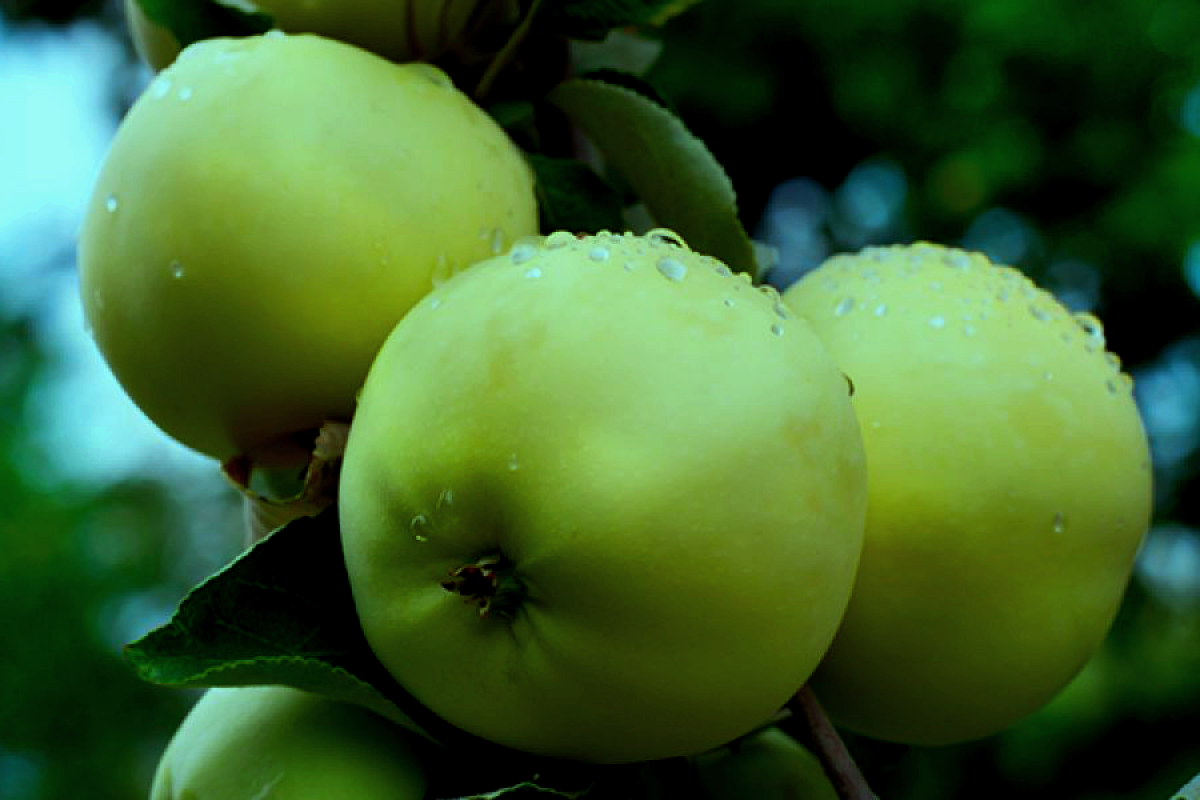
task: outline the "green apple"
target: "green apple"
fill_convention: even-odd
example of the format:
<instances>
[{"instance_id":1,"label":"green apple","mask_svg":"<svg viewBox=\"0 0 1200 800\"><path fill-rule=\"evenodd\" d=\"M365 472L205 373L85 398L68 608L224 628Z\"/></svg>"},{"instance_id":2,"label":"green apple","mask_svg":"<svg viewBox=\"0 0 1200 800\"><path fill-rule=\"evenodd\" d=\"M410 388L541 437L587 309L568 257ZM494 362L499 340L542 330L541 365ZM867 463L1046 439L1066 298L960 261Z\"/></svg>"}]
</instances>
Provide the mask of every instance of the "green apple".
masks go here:
<instances>
[{"instance_id":1,"label":"green apple","mask_svg":"<svg viewBox=\"0 0 1200 800\"><path fill-rule=\"evenodd\" d=\"M370 370L350 431L338 496L343 542L354 598L368 642L390 673L428 708L459 728L518 750L599 763L638 761L700 752L728 741L767 721L809 677L834 633L850 591L862 538L865 491L864 458L845 380L806 324L784 309L774 290L759 290L715 260L686 249L673 234L575 236L558 232L464 271L423 299L390 335Z\"/></svg>"},{"instance_id":2,"label":"green apple","mask_svg":"<svg viewBox=\"0 0 1200 800\"><path fill-rule=\"evenodd\" d=\"M515 0L341 0L337 2L315 2L311 0L240 0L226 4L245 10L255 10L270 15L276 28L291 33L311 33L352 44L397 62L425 61L464 46L488 32L506 32L517 26L521 4ZM181 51L179 41L170 30L150 19L143 10L140 0L124 0L127 26L136 50L151 67L159 71L169 65Z\"/></svg>"},{"instance_id":3,"label":"green apple","mask_svg":"<svg viewBox=\"0 0 1200 800\"><path fill-rule=\"evenodd\" d=\"M150 800L261 800L422 800L427 784L422 748L431 746L406 730L366 709L280 686L209 689L194 706L170 742L156 769Z\"/></svg>"},{"instance_id":4,"label":"green apple","mask_svg":"<svg viewBox=\"0 0 1200 800\"><path fill-rule=\"evenodd\" d=\"M704 792L703 800L837 800L838 794L817 757L786 733L776 728L768 728L726 747L696 756L693 760L699 783Z\"/></svg>"},{"instance_id":5,"label":"green apple","mask_svg":"<svg viewBox=\"0 0 1200 800\"><path fill-rule=\"evenodd\" d=\"M1152 507L1148 442L1131 392L1131 382L1105 347L1100 324L1090 315L1073 315L1021 274L971 253L919 243L835 257L785 291L785 302L808 319L857 388L853 401L865 441L869 470L867 531L859 574L846 617L811 685L837 724L872 737L922 745L952 743L993 734L1042 707L1074 676L1102 643L1121 600Z\"/></svg>"},{"instance_id":6,"label":"green apple","mask_svg":"<svg viewBox=\"0 0 1200 800\"><path fill-rule=\"evenodd\" d=\"M311 35L246 37L198 42L152 83L123 120L98 178L83 222L78 249L83 305L93 336L120 383L151 420L182 443L218 459L268 452L327 419L348 419L373 355L396 322L436 282L538 230L533 180L524 158L499 127L432 66L393 64L356 48Z\"/></svg>"}]
</instances>

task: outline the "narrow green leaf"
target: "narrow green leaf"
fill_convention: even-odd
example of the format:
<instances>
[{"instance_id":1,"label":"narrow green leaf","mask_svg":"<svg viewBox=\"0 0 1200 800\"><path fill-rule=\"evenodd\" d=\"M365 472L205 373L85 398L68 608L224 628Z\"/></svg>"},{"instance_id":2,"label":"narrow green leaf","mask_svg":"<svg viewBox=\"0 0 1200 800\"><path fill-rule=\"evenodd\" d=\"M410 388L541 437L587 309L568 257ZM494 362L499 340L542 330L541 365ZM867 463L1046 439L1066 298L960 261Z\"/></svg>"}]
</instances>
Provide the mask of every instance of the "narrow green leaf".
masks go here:
<instances>
[{"instance_id":1,"label":"narrow green leaf","mask_svg":"<svg viewBox=\"0 0 1200 800\"><path fill-rule=\"evenodd\" d=\"M271 15L261 12L249 12L211 0L137 0L146 16L152 21L169 29L183 47L200 40L221 36L243 36L263 33L274 27L274 20Z\"/></svg>"},{"instance_id":2,"label":"narrow green leaf","mask_svg":"<svg viewBox=\"0 0 1200 800\"><path fill-rule=\"evenodd\" d=\"M423 735L440 740L446 726L395 683L370 651L357 618L342 555L335 507L315 517L302 518L276 530L187 594L170 621L125 648L126 658L145 681L166 686L195 687L285 685L364 705Z\"/></svg>"},{"instance_id":3,"label":"narrow green leaf","mask_svg":"<svg viewBox=\"0 0 1200 800\"><path fill-rule=\"evenodd\" d=\"M619 231L624 229L621 199L617 191L584 163L569 159L554 158L530 153L527 158L535 174L541 229L547 233L557 230L566 230L576 233L595 233L602 230Z\"/></svg>"},{"instance_id":4,"label":"narrow green leaf","mask_svg":"<svg viewBox=\"0 0 1200 800\"><path fill-rule=\"evenodd\" d=\"M591 78L573 78L561 83L549 94L548 101L562 110L586 135L644 203L658 224L678 232L693 249L720 259L734 269L757 277L758 269L754 247L738 216L736 196L730 179L702 141L689 132L680 119L657 102L630 88Z\"/></svg>"},{"instance_id":5,"label":"narrow green leaf","mask_svg":"<svg viewBox=\"0 0 1200 800\"><path fill-rule=\"evenodd\" d=\"M576 39L600 40L612 29L651 24L658 25L694 4L699 0L559 0L545 5L539 14L538 24L543 30Z\"/></svg>"}]
</instances>

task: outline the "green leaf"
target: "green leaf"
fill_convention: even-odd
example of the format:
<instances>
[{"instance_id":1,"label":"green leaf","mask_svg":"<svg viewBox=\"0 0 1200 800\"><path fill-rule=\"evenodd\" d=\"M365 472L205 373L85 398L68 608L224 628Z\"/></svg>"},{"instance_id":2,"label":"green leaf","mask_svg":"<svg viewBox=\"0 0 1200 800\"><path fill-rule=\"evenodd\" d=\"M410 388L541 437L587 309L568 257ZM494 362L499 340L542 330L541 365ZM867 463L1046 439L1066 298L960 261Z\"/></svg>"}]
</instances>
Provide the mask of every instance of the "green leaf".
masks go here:
<instances>
[{"instance_id":1,"label":"green leaf","mask_svg":"<svg viewBox=\"0 0 1200 800\"><path fill-rule=\"evenodd\" d=\"M646 206L657 223L678 232L693 249L719 259L732 268L757 277L758 270L755 249L738 216L736 197L732 183L704 143L692 134L675 114L645 95L624 86L590 78L572 78L556 86L547 99L565 113L590 139L611 167L617 171Z\"/></svg>"},{"instance_id":2,"label":"green leaf","mask_svg":"<svg viewBox=\"0 0 1200 800\"><path fill-rule=\"evenodd\" d=\"M527 158L535 174L541 229L547 233L557 230L565 230L577 233L595 233L602 230L621 231L625 228L621 200L617 191L584 163L570 159L554 158L538 154L528 154Z\"/></svg>"},{"instance_id":3,"label":"green leaf","mask_svg":"<svg viewBox=\"0 0 1200 800\"><path fill-rule=\"evenodd\" d=\"M189 592L170 621L125 648L125 655L142 679L155 684L176 687L284 685L363 705L412 730L439 741L447 735L446 726L396 684L370 651L357 619L341 549L335 507L317 516L300 518L274 531L227 566Z\"/></svg>"},{"instance_id":4,"label":"green leaf","mask_svg":"<svg viewBox=\"0 0 1200 800\"><path fill-rule=\"evenodd\" d=\"M538 25L544 30L571 38L593 40L600 40L612 29L646 25L659 25L695 4L699 0L555 0L545 4L539 14Z\"/></svg>"},{"instance_id":5,"label":"green leaf","mask_svg":"<svg viewBox=\"0 0 1200 800\"><path fill-rule=\"evenodd\" d=\"M183 47L200 40L221 36L244 36L264 33L274 27L274 20L271 15L261 12L249 12L211 0L137 0L146 16L152 21L169 29Z\"/></svg>"}]
</instances>

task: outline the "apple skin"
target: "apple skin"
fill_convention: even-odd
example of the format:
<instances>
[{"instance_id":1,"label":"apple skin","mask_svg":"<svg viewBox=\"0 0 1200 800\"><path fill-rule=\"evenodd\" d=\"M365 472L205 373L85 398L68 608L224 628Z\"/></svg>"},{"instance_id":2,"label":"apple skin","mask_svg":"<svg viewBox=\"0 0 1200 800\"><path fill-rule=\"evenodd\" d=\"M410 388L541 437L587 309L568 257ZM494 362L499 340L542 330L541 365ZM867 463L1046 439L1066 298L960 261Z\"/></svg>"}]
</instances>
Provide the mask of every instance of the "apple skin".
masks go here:
<instances>
[{"instance_id":1,"label":"apple skin","mask_svg":"<svg viewBox=\"0 0 1200 800\"><path fill-rule=\"evenodd\" d=\"M1105 353L1098 321L1074 315L1012 268L993 266L981 255L921 243L835 257L785 291L785 302L809 320L856 387L853 403L861 425L870 467L866 540L854 594L834 643L811 684L836 724L872 737L919 745L947 744L983 737L1004 729L1046 704L1100 647L1120 603L1152 509L1148 443L1132 394L1115 358Z\"/></svg>"},{"instance_id":2,"label":"apple skin","mask_svg":"<svg viewBox=\"0 0 1200 800\"><path fill-rule=\"evenodd\" d=\"M316 3L305 0L262 0L252 5L273 18L275 28L291 33L312 33L354 45L396 62L427 61L463 45L473 36L492 29L509 30L519 21L520 5L516 0L344 0ZM127 28L138 54L155 70L162 70L175 59L181 50L179 41L170 30L148 18L137 0L124 0Z\"/></svg>"},{"instance_id":3,"label":"apple skin","mask_svg":"<svg viewBox=\"0 0 1200 800\"><path fill-rule=\"evenodd\" d=\"M837 792L816 756L779 728L767 728L729 746L693 757L698 780L704 792L701 800L819 800L838 800Z\"/></svg>"},{"instance_id":4,"label":"apple skin","mask_svg":"<svg viewBox=\"0 0 1200 800\"><path fill-rule=\"evenodd\" d=\"M430 745L411 733L368 710L290 688L272 686L211 689L199 699L170 742L158 766L150 795L151 800L309 800L339 800L346 798L369 800L422 800L427 786L423 749Z\"/></svg>"},{"instance_id":5,"label":"apple skin","mask_svg":"<svg viewBox=\"0 0 1200 800\"><path fill-rule=\"evenodd\" d=\"M807 326L784 309L773 290L757 290L716 261L669 243L670 237L602 234L581 239L559 231L457 275L417 305L388 338L370 371L350 432L340 486L339 511L348 573L367 641L391 674L429 709L463 730L518 750L596 763L632 762L700 752L733 739L768 720L810 676L842 616L861 546L865 477L861 444L844 379ZM494 554L506 559L527 594L511 616L489 616L442 585L452 571Z\"/></svg>"},{"instance_id":6,"label":"apple skin","mask_svg":"<svg viewBox=\"0 0 1200 800\"><path fill-rule=\"evenodd\" d=\"M394 65L361 50L312 35L247 37L198 42L150 85L128 113L115 136L85 213L78 248L82 298L87 321L103 356L133 401L163 430L186 445L221 460L265 450L329 419L348 419L373 355L398 319L439 280L538 230L532 175L523 157L499 127L431 65Z\"/></svg>"}]
</instances>

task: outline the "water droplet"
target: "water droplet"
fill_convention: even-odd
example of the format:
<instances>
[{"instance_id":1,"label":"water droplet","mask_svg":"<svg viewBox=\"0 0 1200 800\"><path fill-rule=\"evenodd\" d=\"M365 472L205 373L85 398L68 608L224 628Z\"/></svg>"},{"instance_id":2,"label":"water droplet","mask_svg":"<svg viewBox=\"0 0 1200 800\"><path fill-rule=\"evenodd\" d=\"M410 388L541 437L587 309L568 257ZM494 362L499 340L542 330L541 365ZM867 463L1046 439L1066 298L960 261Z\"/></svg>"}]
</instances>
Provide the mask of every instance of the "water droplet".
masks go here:
<instances>
[{"instance_id":1,"label":"water droplet","mask_svg":"<svg viewBox=\"0 0 1200 800\"><path fill-rule=\"evenodd\" d=\"M1099 347L1103 347L1106 342L1102 324L1094 315L1084 312L1079 312L1073 315L1073 319L1085 334L1089 340L1085 345L1089 351L1094 350Z\"/></svg>"},{"instance_id":2,"label":"water droplet","mask_svg":"<svg viewBox=\"0 0 1200 800\"><path fill-rule=\"evenodd\" d=\"M948 250L943 257L944 263L948 266L957 269L966 270L970 268L971 262L969 254L964 251L958 250Z\"/></svg>"},{"instance_id":3,"label":"water droplet","mask_svg":"<svg viewBox=\"0 0 1200 800\"><path fill-rule=\"evenodd\" d=\"M436 502L435 508L440 508L444 506L449 506L453 504L454 496L453 489L447 488L441 491Z\"/></svg>"},{"instance_id":4,"label":"water droplet","mask_svg":"<svg viewBox=\"0 0 1200 800\"><path fill-rule=\"evenodd\" d=\"M442 300L439 298L432 298L430 301L430 307L435 310L442 305Z\"/></svg>"},{"instance_id":5,"label":"water droplet","mask_svg":"<svg viewBox=\"0 0 1200 800\"><path fill-rule=\"evenodd\" d=\"M588 255L589 259L596 262L603 262L608 260L610 256L610 252L608 248L600 246L595 246L590 249Z\"/></svg>"},{"instance_id":6,"label":"water droplet","mask_svg":"<svg viewBox=\"0 0 1200 800\"><path fill-rule=\"evenodd\" d=\"M624 267L625 271L630 272L634 271L635 267L634 263L630 261L624 262Z\"/></svg>"},{"instance_id":7,"label":"water droplet","mask_svg":"<svg viewBox=\"0 0 1200 800\"><path fill-rule=\"evenodd\" d=\"M873 312L876 317L882 317L887 313L888 307L886 304L880 303L875 308Z\"/></svg>"},{"instance_id":8,"label":"water droplet","mask_svg":"<svg viewBox=\"0 0 1200 800\"><path fill-rule=\"evenodd\" d=\"M1032 317L1039 321L1047 321L1052 317L1049 311L1036 305L1029 305L1029 311Z\"/></svg>"},{"instance_id":9,"label":"water droplet","mask_svg":"<svg viewBox=\"0 0 1200 800\"><path fill-rule=\"evenodd\" d=\"M659 272L670 281L677 282L682 281L686 275L687 271L687 267L681 262L675 259L667 257L659 260L656 265Z\"/></svg>"},{"instance_id":10,"label":"water droplet","mask_svg":"<svg viewBox=\"0 0 1200 800\"><path fill-rule=\"evenodd\" d=\"M713 268L717 275L728 278L733 276L732 270L724 264L719 263Z\"/></svg>"},{"instance_id":11,"label":"water droplet","mask_svg":"<svg viewBox=\"0 0 1200 800\"><path fill-rule=\"evenodd\" d=\"M996 296L997 300L1001 302L1007 302L1010 297L1010 291L1006 288L1002 288L997 291Z\"/></svg>"},{"instance_id":12,"label":"water droplet","mask_svg":"<svg viewBox=\"0 0 1200 800\"><path fill-rule=\"evenodd\" d=\"M964 336L970 337L974 336L977 332L976 327L970 324L965 324L963 330Z\"/></svg>"},{"instance_id":13,"label":"water droplet","mask_svg":"<svg viewBox=\"0 0 1200 800\"><path fill-rule=\"evenodd\" d=\"M414 540L418 542L426 542L428 539L428 533L429 523L427 517L423 514L417 514L412 519L410 523L410 530L412 531Z\"/></svg>"},{"instance_id":14,"label":"water droplet","mask_svg":"<svg viewBox=\"0 0 1200 800\"><path fill-rule=\"evenodd\" d=\"M181 279L185 274L185 269L182 263L176 260L172 260L169 265L170 276L175 279Z\"/></svg>"},{"instance_id":15,"label":"water droplet","mask_svg":"<svg viewBox=\"0 0 1200 800\"><path fill-rule=\"evenodd\" d=\"M530 260L536 256L537 250L533 245L526 243L522 243L515 246L511 252L510 257L513 264L520 264Z\"/></svg>"},{"instance_id":16,"label":"water droplet","mask_svg":"<svg viewBox=\"0 0 1200 800\"><path fill-rule=\"evenodd\" d=\"M105 203L106 210L110 213L116 212L118 208L118 201L116 195L112 193L109 193L106 198Z\"/></svg>"},{"instance_id":17,"label":"water droplet","mask_svg":"<svg viewBox=\"0 0 1200 800\"><path fill-rule=\"evenodd\" d=\"M929 284L929 289L931 290L940 292L944 290L944 284L939 281L931 281Z\"/></svg>"},{"instance_id":18,"label":"water droplet","mask_svg":"<svg viewBox=\"0 0 1200 800\"><path fill-rule=\"evenodd\" d=\"M514 453L509 456L507 463L507 467L509 471L517 471L519 468L519 462L517 454Z\"/></svg>"},{"instance_id":19,"label":"water droplet","mask_svg":"<svg viewBox=\"0 0 1200 800\"><path fill-rule=\"evenodd\" d=\"M543 243L543 247L550 250L562 248L577 241L576 236L570 232L561 230L550 233Z\"/></svg>"},{"instance_id":20,"label":"water droplet","mask_svg":"<svg viewBox=\"0 0 1200 800\"><path fill-rule=\"evenodd\" d=\"M777 300L773 307L774 312L780 319L787 320L791 318L791 315L787 307Z\"/></svg>"},{"instance_id":21,"label":"water droplet","mask_svg":"<svg viewBox=\"0 0 1200 800\"><path fill-rule=\"evenodd\" d=\"M734 302L732 298L724 298L723 303L726 307L732 308L734 306Z\"/></svg>"},{"instance_id":22,"label":"water droplet","mask_svg":"<svg viewBox=\"0 0 1200 800\"><path fill-rule=\"evenodd\" d=\"M453 274L453 270L445 253L438 255L435 260L435 265L431 277L433 288L439 287L447 281Z\"/></svg>"},{"instance_id":23,"label":"water droplet","mask_svg":"<svg viewBox=\"0 0 1200 800\"><path fill-rule=\"evenodd\" d=\"M533 279L540 278L543 274L541 269L535 266L528 269L524 274L525 278Z\"/></svg>"},{"instance_id":24,"label":"water droplet","mask_svg":"<svg viewBox=\"0 0 1200 800\"><path fill-rule=\"evenodd\" d=\"M785 329L781 325L777 324L773 324L771 327L771 333L778 337L782 337L785 333Z\"/></svg>"},{"instance_id":25,"label":"water droplet","mask_svg":"<svg viewBox=\"0 0 1200 800\"><path fill-rule=\"evenodd\" d=\"M855 298L851 296L846 296L839 301L834 307L833 312L835 316L843 316L850 312L855 307Z\"/></svg>"},{"instance_id":26,"label":"water droplet","mask_svg":"<svg viewBox=\"0 0 1200 800\"><path fill-rule=\"evenodd\" d=\"M1104 360L1107 365L1115 370L1119 370L1121 366L1121 359L1115 354L1107 351L1104 356Z\"/></svg>"},{"instance_id":27,"label":"water droplet","mask_svg":"<svg viewBox=\"0 0 1200 800\"><path fill-rule=\"evenodd\" d=\"M507 243L507 235L502 229L496 228L491 231L490 236L490 247L493 255L499 255L504 251Z\"/></svg>"},{"instance_id":28,"label":"water droplet","mask_svg":"<svg viewBox=\"0 0 1200 800\"><path fill-rule=\"evenodd\" d=\"M193 95L193 89L190 87L182 87L179 91L178 96L181 101L187 101L191 99Z\"/></svg>"},{"instance_id":29,"label":"water droplet","mask_svg":"<svg viewBox=\"0 0 1200 800\"><path fill-rule=\"evenodd\" d=\"M286 34L281 30L277 28L273 28L264 34L264 38L271 39L281 39L285 38Z\"/></svg>"},{"instance_id":30,"label":"water droplet","mask_svg":"<svg viewBox=\"0 0 1200 800\"><path fill-rule=\"evenodd\" d=\"M1117 394L1118 387L1116 381L1112 379L1108 379L1105 384L1107 391L1111 394Z\"/></svg>"},{"instance_id":31,"label":"water droplet","mask_svg":"<svg viewBox=\"0 0 1200 800\"><path fill-rule=\"evenodd\" d=\"M160 75L153 83L151 89L152 96L156 99L161 99L167 96L171 89L172 83L170 78Z\"/></svg>"},{"instance_id":32,"label":"water droplet","mask_svg":"<svg viewBox=\"0 0 1200 800\"><path fill-rule=\"evenodd\" d=\"M1133 391L1134 383L1134 379L1128 374L1124 373L1120 373L1117 377L1120 388L1127 392Z\"/></svg>"},{"instance_id":33,"label":"water droplet","mask_svg":"<svg viewBox=\"0 0 1200 800\"><path fill-rule=\"evenodd\" d=\"M449 77L440 69L432 65L425 63L416 62L409 65L409 68L416 74L423 78L429 83L441 88L451 88L453 85Z\"/></svg>"},{"instance_id":34,"label":"water droplet","mask_svg":"<svg viewBox=\"0 0 1200 800\"><path fill-rule=\"evenodd\" d=\"M934 316L929 321L929 325L936 329L940 329L945 327L946 321L944 317L940 316Z\"/></svg>"},{"instance_id":35,"label":"water droplet","mask_svg":"<svg viewBox=\"0 0 1200 800\"><path fill-rule=\"evenodd\" d=\"M1067 525L1067 520L1065 515L1061 512L1055 512L1052 522L1052 526L1054 534L1061 534L1065 532Z\"/></svg>"},{"instance_id":36,"label":"water droplet","mask_svg":"<svg viewBox=\"0 0 1200 800\"><path fill-rule=\"evenodd\" d=\"M682 249L688 249L686 244L681 236L669 229L663 228L655 228L646 233L645 238L652 243L660 244L664 244Z\"/></svg>"}]
</instances>

